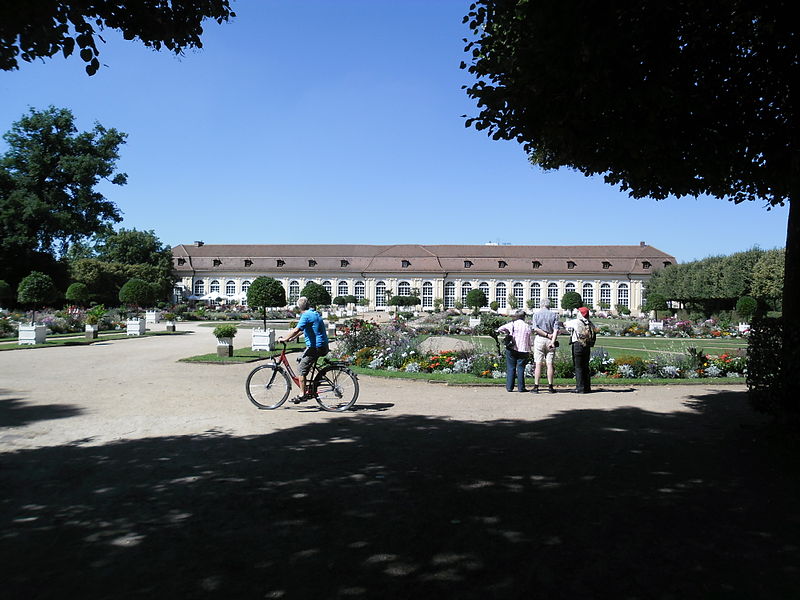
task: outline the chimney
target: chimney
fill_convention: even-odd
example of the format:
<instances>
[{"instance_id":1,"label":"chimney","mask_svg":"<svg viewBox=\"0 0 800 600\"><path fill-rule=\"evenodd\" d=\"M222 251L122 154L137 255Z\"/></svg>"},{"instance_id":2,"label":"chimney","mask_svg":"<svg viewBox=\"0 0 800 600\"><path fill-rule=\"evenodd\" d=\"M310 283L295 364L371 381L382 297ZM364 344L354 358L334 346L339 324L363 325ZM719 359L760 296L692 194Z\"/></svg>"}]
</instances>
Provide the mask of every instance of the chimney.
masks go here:
<instances>
[{"instance_id":1,"label":"chimney","mask_svg":"<svg viewBox=\"0 0 800 600\"><path fill-rule=\"evenodd\" d=\"M646 242L644 241L640 241L640 247L642 247L646 246Z\"/></svg>"},{"instance_id":2,"label":"chimney","mask_svg":"<svg viewBox=\"0 0 800 600\"><path fill-rule=\"evenodd\" d=\"M200 247L204 245L204 242L202 241L194 241L194 245L197 247Z\"/></svg>"}]
</instances>

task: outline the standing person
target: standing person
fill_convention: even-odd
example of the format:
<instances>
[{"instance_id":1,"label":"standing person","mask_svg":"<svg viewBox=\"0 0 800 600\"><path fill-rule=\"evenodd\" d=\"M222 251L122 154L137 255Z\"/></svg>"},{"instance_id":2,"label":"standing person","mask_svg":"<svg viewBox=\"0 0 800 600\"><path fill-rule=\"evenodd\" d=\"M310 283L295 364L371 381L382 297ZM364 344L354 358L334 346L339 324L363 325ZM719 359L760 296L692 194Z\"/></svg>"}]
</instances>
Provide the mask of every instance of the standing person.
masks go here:
<instances>
[{"instance_id":1,"label":"standing person","mask_svg":"<svg viewBox=\"0 0 800 600\"><path fill-rule=\"evenodd\" d=\"M554 377L554 360L557 344L559 328L557 315L550 310L550 298L544 298L540 309L534 313L532 321L532 330L535 335L534 339L533 350L535 367L533 393L538 393L542 362L546 363L548 387L549 393L556 393L553 385Z\"/></svg>"},{"instance_id":2,"label":"standing person","mask_svg":"<svg viewBox=\"0 0 800 600\"><path fill-rule=\"evenodd\" d=\"M513 320L496 329L498 333L507 333L512 336L514 343L512 348L506 347L506 388L508 392L513 392L516 378L519 392L526 392L524 380L524 373L531 348L531 328L525 321L525 310L516 310Z\"/></svg>"},{"instance_id":3,"label":"standing person","mask_svg":"<svg viewBox=\"0 0 800 600\"><path fill-rule=\"evenodd\" d=\"M301 395L292 399L296 403L309 399L305 392L307 384L306 377L310 371L312 366L318 357L326 356L329 351L329 342L324 321L322 317L310 304L306 297L302 296L297 301L298 308L303 312L295 329L284 339L279 339L278 342L289 342L304 334L306 349L301 356L299 367Z\"/></svg>"},{"instance_id":4,"label":"standing person","mask_svg":"<svg viewBox=\"0 0 800 600\"><path fill-rule=\"evenodd\" d=\"M570 341L576 380L576 387L573 393L591 393L591 377L589 367L590 354L596 339L596 333L593 323L588 319L589 309L581 306L578 310L580 314L577 318L565 322L565 327L571 331L571 337Z\"/></svg>"}]
</instances>

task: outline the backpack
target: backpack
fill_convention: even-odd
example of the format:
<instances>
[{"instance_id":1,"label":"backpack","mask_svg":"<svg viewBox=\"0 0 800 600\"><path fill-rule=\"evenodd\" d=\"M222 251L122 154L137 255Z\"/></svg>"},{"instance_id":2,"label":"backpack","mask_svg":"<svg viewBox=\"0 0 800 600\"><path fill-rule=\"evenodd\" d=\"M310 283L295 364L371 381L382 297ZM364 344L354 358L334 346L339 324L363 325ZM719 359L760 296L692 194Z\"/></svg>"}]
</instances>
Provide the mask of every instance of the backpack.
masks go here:
<instances>
[{"instance_id":1,"label":"backpack","mask_svg":"<svg viewBox=\"0 0 800 600\"><path fill-rule=\"evenodd\" d=\"M577 341L584 346L590 348L595 346L596 340L596 333L594 325L591 322L587 321L587 327L582 328L581 332L577 335Z\"/></svg>"}]
</instances>

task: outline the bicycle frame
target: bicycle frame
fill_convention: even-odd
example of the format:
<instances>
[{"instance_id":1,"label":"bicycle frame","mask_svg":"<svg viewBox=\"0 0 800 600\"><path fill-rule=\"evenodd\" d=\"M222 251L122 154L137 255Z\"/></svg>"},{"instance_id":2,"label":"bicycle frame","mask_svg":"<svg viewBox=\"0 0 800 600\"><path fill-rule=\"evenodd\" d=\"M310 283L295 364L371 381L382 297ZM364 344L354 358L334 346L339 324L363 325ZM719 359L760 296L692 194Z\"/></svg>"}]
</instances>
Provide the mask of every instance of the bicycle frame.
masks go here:
<instances>
[{"instance_id":1,"label":"bicycle frame","mask_svg":"<svg viewBox=\"0 0 800 600\"><path fill-rule=\"evenodd\" d=\"M286 349L287 343L281 341L283 348L277 360L273 356L274 365L282 364L285 368L294 384L299 388L301 388L301 375L297 375L294 371L287 357ZM317 360L315 360L309 372L305 377L306 381L306 385L305 387L306 393L310 393L309 386L313 382L315 373L317 370Z\"/></svg>"}]
</instances>

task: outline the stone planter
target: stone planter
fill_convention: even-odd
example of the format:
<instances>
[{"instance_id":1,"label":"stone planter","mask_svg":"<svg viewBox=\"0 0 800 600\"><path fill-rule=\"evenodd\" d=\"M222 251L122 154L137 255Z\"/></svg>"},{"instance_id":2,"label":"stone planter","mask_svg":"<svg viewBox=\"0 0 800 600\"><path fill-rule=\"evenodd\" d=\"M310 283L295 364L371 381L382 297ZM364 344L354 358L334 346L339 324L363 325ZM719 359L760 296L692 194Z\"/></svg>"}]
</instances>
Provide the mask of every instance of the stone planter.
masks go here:
<instances>
[{"instance_id":1,"label":"stone planter","mask_svg":"<svg viewBox=\"0 0 800 600\"><path fill-rule=\"evenodd\" d=\"M127 326L126 332L128 336L135 335L133 336L144 335L146 328L146 321L143 319L128 319L126 324Z\"/></svg>"},{"instance_id":2,"label":"stone planter","mask_svg":"<svg viewBox=\"0 0 800 600\"><path fill-rule=\"evenodd\" d=\"M474 318L470 317L468 323L469 323L469 327L475 327L480 324L481 321L480 318Z\"/></svg>"},{"instance_id":3,"label":"stone planter","mask_svg":"<svg viewBox=\"0 0 800 600\"><path fill-rule=\"evenodd\" d=\"M166 321L165 324L165 331L171 332L175 332L176 330L176 323L173 321Z\"/></svg>"},{"instance_id":4,"label":"stone planter","mask_svg":"<svg viewBox=\"0 0 800 600\"><path fill-rule=\"evenodd\" d=\"M145 318L146 323L151 323L155 324L160 322L160 318L162 313L158 310L147 310L146 313L146 320Z\"/></svg>"},{"instance_id":5,"label":"stone planter","mask_svg":"<svg viewBox=\"0 0 800 600\"><path fill-rule=\"evenodd\" d=\"M18 334L18 345L32 345L45 343L46 339L46 326L38 323L32 323L28 324L20 324Z\"/></svg>"},{"instance_id":6,"label":"stone planter","mask_svg":"<svg viewBox=\"0 0 800 600\"><path fill-rule=\"evenodd\" d=\"M251 349L254 351L271 351L275 349L275 330L270 328L265 329L257 328L252 329L252 336Z\"/></svg>"},{"instance_id":7,"label":"stone planter","mask_svg":"<svg viewBox=\"0 0 800 600\"><path fill-rule=\"evenodd\" d=\"M221 357L233 357L233 338L217 338L217 355Z\"/></svg>"},{"instance_id":8,"label":"stone planter","mask_svg":"<svg viewBox=\"0 0 800 600\"><path fill-rule=\"evenodd\" d=\"M85 324L85 336L87 340L93 340L98 338L99 330L99 325L95 324Z\"/></svg>"}]
</instances>

